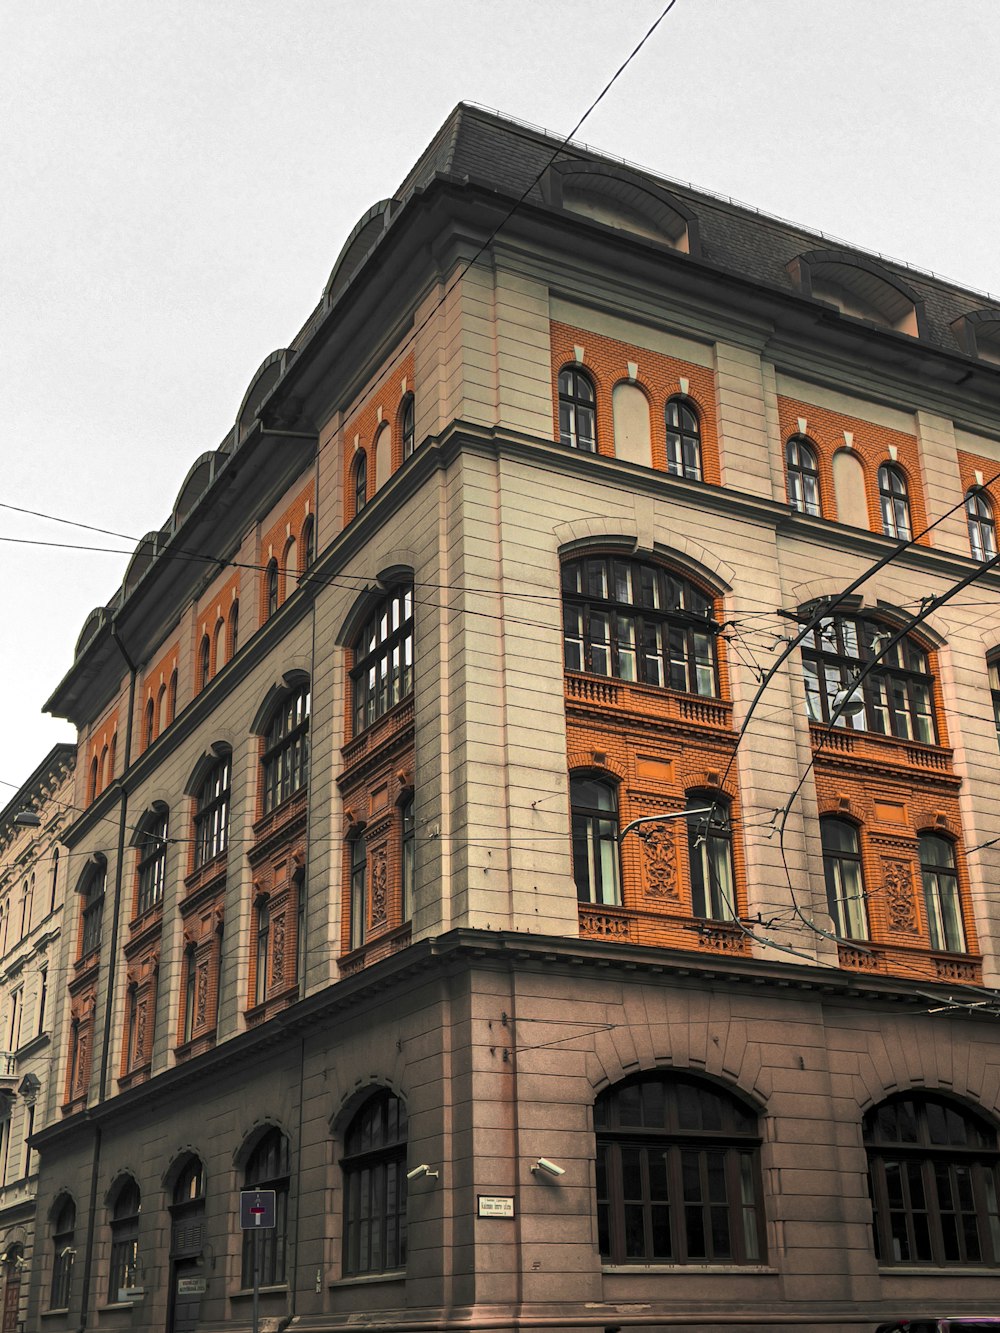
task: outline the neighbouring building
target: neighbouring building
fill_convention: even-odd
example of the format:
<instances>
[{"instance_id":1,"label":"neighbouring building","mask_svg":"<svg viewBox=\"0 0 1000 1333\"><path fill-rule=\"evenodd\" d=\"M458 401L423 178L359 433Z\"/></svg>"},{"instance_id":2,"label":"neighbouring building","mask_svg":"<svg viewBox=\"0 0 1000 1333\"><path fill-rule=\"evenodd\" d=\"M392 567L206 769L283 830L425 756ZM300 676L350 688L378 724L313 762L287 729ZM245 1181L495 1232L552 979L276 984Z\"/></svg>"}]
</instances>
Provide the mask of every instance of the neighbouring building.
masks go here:
<instances>
[{"instance_id":1,"label":"neighbouring building","mask_svg":"<svg viewBox=\"0 0 1000 1333\"><path fill-rule=\"evenodd\" d=\"M144 537L115 596L91 614L48 709L79 727L62 976L50 989L57 1112L33 1140L40 1165L28 1328L248 1330L256 1243L239 1229L239 1191L274 1189L278 1212L255 1257L264 1328L416 1330L863 1329L890 1315L995 1310L1000 1299L1000 1091L998 710L1000 434L1000 303L464 103L455 110L403 182L357 222L304 329L255 373L231 431L193 464L161 529ZM752 709L763 676L802 632Z\"/></svg>"},{"instance_id":2,"label":"neighbouring building","mask_svg":"<svg viewBox=\"0 0 1000 1333\"><path fill-rule=\"evenodd\" d=\"M25 1327L28 1298L28 1273L35 1260L36 1195L38 1179L38 1157L29 1144L32 1136L58 1114L61 1100L52 1072L61 1063L51 1043L52 1015L65 989L65 961L61 949L62 915L66 893L67 860L59 841L78 813L73 807L76 746L58 743L0 811L0 1283L0 1333L17 1333ZM50 1235L49 1219L43 1219L43 1236Z\"/></svg>"}]
</instances>

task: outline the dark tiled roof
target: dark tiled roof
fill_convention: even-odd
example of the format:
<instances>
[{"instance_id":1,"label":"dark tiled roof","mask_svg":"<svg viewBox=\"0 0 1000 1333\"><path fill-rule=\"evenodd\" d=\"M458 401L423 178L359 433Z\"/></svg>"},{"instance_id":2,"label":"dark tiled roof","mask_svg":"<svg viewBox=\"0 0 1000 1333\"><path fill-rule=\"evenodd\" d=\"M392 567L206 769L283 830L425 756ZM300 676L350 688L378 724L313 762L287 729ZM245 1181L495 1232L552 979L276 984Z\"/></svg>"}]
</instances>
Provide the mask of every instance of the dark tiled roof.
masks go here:
<instances>
[{"instance_id":1,"label":"dark tiled roof","mask_svg":"<svg viewBox=\"0 0 1000 1333\"><path fill-rule=\"evenodd\" d=\"M463 102L457 106L396 192L396 198L402 200L440 174L460 182L468 180L493 186L506 197L517 198L530 186L527 202L544 203L541 187L531 182L545 170L557 149L560 160L575 159L585 162L604 162L613 171L649 181L671 193L692 211L698 220L702 262L792 295L800 292L787 266L802 253L819 249L851 253L876 263L907 286L924 302L923 340L955 354L961 351L950 325L960 316L1000 301L848 244L667 179L575 143L563 148L559 137Z\"/></svg>"}]
</instances>

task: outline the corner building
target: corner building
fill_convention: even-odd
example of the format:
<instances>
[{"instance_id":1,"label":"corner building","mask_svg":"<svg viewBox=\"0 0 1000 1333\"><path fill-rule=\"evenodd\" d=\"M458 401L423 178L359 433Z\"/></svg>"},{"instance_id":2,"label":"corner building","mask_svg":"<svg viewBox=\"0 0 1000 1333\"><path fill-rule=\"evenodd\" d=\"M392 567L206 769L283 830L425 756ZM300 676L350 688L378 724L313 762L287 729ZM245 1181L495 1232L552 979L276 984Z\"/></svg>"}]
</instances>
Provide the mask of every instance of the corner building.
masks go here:
<instances>
[{"instance_id":1,"label":"corner building","mask_svg":"<svg viewBox=\"0 0 1000 1333\"><path fill-rule=\"evenodd\" d=\"M259 1252L263 1327L320 1332L363 1322L375 1329L865 1328L890 1315L995 1310L1000 1290L1000 1049L997 1042L998 727L1000 616L995 507L1000 500L1000 312L983 297L462 104L395 192L359 220L303 330L255 373L231 432L193 465L162 528L142 540L121 588L89 617L50 709L80 727L63 986L53 1039L61 1101L54 1122L35 1137L40 1167L30 1326L220 1331L250 1328L254 1249L237 1227L240 1189L275 1189L278 1221ZM750 715L761 675L803 631Z\"/></svg>"}]
</instances>

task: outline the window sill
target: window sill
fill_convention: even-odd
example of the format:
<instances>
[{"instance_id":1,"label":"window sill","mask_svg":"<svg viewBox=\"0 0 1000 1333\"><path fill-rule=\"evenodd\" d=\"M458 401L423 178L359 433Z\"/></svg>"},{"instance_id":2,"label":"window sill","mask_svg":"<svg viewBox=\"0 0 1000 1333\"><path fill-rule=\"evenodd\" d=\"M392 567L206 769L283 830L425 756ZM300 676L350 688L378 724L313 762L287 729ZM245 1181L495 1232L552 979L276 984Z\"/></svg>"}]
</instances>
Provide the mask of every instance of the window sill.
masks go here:
<instances>
[{"instance_id":1,"label":"window sill","mask_svg":"<svg viewBox=\"0 0 1000 1333\"><path fill-rule=\"evenodd\" d=\"M754 1264L741 1265L731 1264L714 1264L631 1263L627 1264L602 1264L602 1273L610 1275L665 1274L676 1276L684 1274L699 1275L752 1275L780 1276L780 1271L768 1265Z\"/></svg>"},{"instance_id":2,"label":"window sill","mask_svg":"<svg viewBox=\"0 0 1000 1333\"><path fill-rule=\"evenodd\" d=\"M64 1317L69 1314L69 1306L65 1307L55 1307L48 1309L39 1312L41 1319L60 1317Z\"/></svg>"},{"instance_id":3,"label":"window sill","mask_svg":"<svg viewBox=\"0 0 1000 1333\"><path fill-rule=\"evenodd\" d=\"M338 1289L343 1287L358 1286L389 1282L401 1282L406 1280L406 1270L390 1270L383 1273L361 1274L332 1280L327 1284L329 1289Z\"/></svg>"},{"instance_id":4,"label":"window sill","mask_svg":"<svg viewBox=\"0 0 1000 1333\"><path fill-rule=\"evenodd\" d=\"M998 1275L998 1268L957 1264L949 1266L916 1266L903 1265L895 1266L878 1266L878 1273L881 1278L895 1277L908 1279L912 1277L935 1277L948 1278L953 1281L957 1277L979 1276L996 1279Z\"/></svg>"},{"instance_id":5,"label":"window sill","mask_svg":"<svg viewBox=\"0 0 1000 1333\"><path fill-rule=\"evenodd\" d=\"M258 1287L259 1296L272 1295L287 1295L289 1291L288 1283L283 1283ZM242 1288L230 1294L230 1300L237 1302L252 1301L254 1293L252 1288Z\"/></svg>"}]
</instances>

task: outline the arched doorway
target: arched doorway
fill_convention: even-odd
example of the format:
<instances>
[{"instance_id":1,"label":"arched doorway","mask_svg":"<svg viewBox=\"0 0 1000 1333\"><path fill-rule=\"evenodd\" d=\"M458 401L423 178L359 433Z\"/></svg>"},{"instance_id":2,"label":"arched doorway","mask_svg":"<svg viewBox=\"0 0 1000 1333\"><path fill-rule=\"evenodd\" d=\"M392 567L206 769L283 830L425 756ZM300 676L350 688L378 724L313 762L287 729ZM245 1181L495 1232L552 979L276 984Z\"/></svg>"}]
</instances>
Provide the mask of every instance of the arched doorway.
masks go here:
<instances>
[{"instance_id":1,"label":"arched doorway","mask_svg":"<svg viewBox=\"0 0 1000 1333\"><path fill-rule=\"evenodd\" d=\"M202 1297L207 1285L204 1266L205 1218L204 1167L197 1156L191 1155L182 1164L174 1182L171 1198L170 1287L168 1306L167 1333L193 1333L198 1324Z\"/></svg>"},{"instance_id":2,"label":"arched doorway","mask_svg":"<svg viewBox=\"0 0 1000 1333\"><path fill-rule=\"evenodd\" d=\"M20 1243L13 1243L7 1250L2 1261L5 1274L2 1320L0 1324L0 1333L18 1333L22 1273L24 1266L24 1249Z\"/></svg>"}]
</instances>

